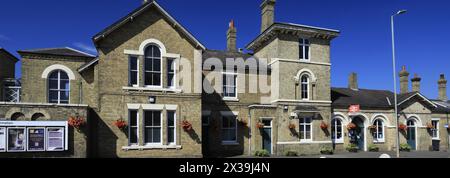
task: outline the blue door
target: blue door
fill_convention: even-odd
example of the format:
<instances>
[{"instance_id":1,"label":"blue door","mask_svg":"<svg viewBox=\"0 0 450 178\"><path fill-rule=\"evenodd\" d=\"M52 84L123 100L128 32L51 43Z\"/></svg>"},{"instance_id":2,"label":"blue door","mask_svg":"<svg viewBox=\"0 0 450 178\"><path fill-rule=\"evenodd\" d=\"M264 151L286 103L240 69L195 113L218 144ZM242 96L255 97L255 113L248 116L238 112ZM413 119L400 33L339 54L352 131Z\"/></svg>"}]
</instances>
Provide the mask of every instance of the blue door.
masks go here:
<instances>
[{"instance_id":1,"label":"blue door","mask_svg":"<svg viewBox=\"0 0 450 178\"><path fill-rule=\"evenodd\" d=\"M415 122L413 120L409 120L407 123L407 143L411 148L412 150L416 150L416 129Z\"/></svg>"},{"instance_id":2,"label":"blue door","mask_svg":"<svg viewBox=\"0 0 450 178\"><path fill-rule=\"evenodd\" d=\"M263 149L268 151L271 155L272 153L272 129L271 120L265 120L264 122L263 120L264 126L262 135L263 139Z\"/></svg>"}]
</instances>

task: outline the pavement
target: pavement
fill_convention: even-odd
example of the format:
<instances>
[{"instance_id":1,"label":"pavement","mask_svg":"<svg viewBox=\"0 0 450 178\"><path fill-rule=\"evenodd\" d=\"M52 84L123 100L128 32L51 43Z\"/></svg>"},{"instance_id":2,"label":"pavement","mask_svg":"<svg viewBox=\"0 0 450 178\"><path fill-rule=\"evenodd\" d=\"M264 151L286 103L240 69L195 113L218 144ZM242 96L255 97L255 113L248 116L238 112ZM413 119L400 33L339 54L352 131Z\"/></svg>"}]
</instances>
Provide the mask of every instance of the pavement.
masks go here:
<instances>
[{"instance_id":1,"label":"pavement","mask_svg":"<svg viewBox=\"0 0 450 178\"><path fill-rule=\"evenodd\" d=\"M379 158L383 155L384 158L388 157L392 158L396 158L396 152L364 152L352 153L347 152L343 153L339 153L332 155L325 155L305 156L301 156L298 158ZM411 152L401 152L400 154L400 158L450 158L450 153L448 152L441 152L419 151L413 151Z\"/></svg>"}]
</instances>

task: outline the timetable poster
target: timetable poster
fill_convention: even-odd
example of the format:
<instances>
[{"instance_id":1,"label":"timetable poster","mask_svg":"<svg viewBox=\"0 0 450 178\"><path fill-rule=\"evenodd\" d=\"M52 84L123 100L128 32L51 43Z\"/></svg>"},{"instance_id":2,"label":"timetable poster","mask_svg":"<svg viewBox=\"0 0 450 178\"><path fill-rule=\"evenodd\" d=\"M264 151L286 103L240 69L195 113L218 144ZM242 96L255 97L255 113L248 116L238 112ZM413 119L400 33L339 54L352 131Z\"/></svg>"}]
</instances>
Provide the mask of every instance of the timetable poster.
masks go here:
<instances>
[{"instance_id":1,"label":"timetable poster","mask_svg":"<svg viewBox=\"0 0 450 178\"><path fill-rule=\"evenodd\" d=\"M48 140L47 146L47 150L50 151L59 151L64 149L64 128L48 128L47 140Z\"/></svg>"},{"instance_id":2,"label":"timetable poster","mask_svg":"<svg viewBox=\"0 0 450 178\"><path fill-rule=\"evenodd\" d=\"M6 151L6 129L4 128L0 128L0 152L2 152Z\"/></svg>"},{"instance_id":3,"label":"timetable poster","mask_svg":"<svg viewBox=\"0 0 450 178\"><path fill-rule=\"evenodd\" d=\"M45 151L45 145L44 147L45 141L45 129L43 128L31 128L29 129L28 130L28 151Z\"/></svg>"}]
</instances>

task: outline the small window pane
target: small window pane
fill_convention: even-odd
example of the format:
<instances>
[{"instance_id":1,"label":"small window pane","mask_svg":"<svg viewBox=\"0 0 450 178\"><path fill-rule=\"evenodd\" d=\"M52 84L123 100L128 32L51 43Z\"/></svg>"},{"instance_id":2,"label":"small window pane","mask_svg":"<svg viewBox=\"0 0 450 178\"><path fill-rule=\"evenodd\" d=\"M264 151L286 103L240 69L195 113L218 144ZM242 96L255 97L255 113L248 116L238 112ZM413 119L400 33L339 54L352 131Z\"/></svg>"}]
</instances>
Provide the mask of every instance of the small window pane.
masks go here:
<instances>
[{"instance_id":1,"label":"small window pane","mask_svg":"<svg viewBox=\"0 0 450 178\"><path fill-rule=\"evenodd\" d=\"M49 82L49 88L52 89L58 89L58 80L56 79L57 80L50 79Z\"/></svg>"},{"instance_id":2,"label":"small window pane","mask_svg":"<svg viewBox=\"0 0 450 178\"><path fill-rule=\"evenodd\" d=\"M60 89L63 90L69 89L69 81L65 80L61 80L60 83Z\"/></svg>"},{"instance_id":3,"label":"small window pane","mask_svg":"<svg viewBox=\"0 0 450 178\"><path fill-rule=\"evenodd\" d=\"M161 128L154 128L153 131L153 143L157 143L161 142Z\"/></svg>"},{"instance_id":4,"label":"small window pane","mask_svg":"<svg viewBox=\"0 0 450 178\"><path fill-rule=\"evenodd\" d=\"M50 91L49 93L49 97L50 103L58 103L58 91Z\"/></svg>"},{"instance_id":5,"label":"small window pane","mask_svg":"<svg viewBox=\"0 0 450 178\"><path fill-rule=\"evenodd\" d=\"M174 126L175 120L175 112L171 111L169 111L168 114L167 118L168 116L168 126Z\"/></svg>"},{"instance_id":6,"label":"small window pane","mask_svg":"<svg viewBox=\"0 0 450 178\"><path fill-rule=\"evenodd\" d=\"M64 72L60 71L60 78L63 79L68 80L69 79L68 75Z\"/></svg>"},{"instance_id":7,"label":"small window pane","mask_svg":"<svg viewBox=\"0 0 450 178\"><path fill-rule=\"evenodd\" d=\"M135 57L130 57L130 64L129 64L130 66L130 70L137 70L138 68L137 61L139 60Z\"/></svg>"},{"instance_id":8,"label":"small window pane","mask_svg":"<svg viewBox=\"0 0 450 178\"><path fill-rule=\"evenodd\" d=\"M146 58L144 61L144 67L145 71L152 71L153 67L152 69L152 59L150 59Z\"/></svg>"},{"instance_id":9,"label":"small window pane","mask_svg":"<svg viewBox=\"0 0 450 178\"><path fill-rule=\"evenodd\" d=\"M131 144L135 144L138 143L138 137L137 139L138 132L137 128L131 128L130 131L130 142Z\"/></svg>"},{"instance_id":10,"label":"small window pane","mask_svg":"<svg viewBox=\"0 0 450 178\"><path fill-rule=\"evenodd\" d=\"M153 132L152 130L154 129L150 128L145 128L145 143L154 143L153 138Z\"/></svg>"},{"instance_id":11,"label":"small window pane","mask_svg":"<svg viewBox=\"0 0 450 178\"><path fill-rule=\"evenodd\" d=\"M130 126L137 126L137 111L133 110L135 111L130 111L129 116Z\"/></svg>"},{"instance_id":12,"label":"small window pane","mask_svg":"<svg viewBox=\"0 0 450 178\"><path fill-rule=\"evenodd\" d=\"M174 128L168 128L168 142L170 143L174 143Z\"/></svg>"},{"instance_id":13,"label":"small window pane","mask_svg":"<svg viewBox=\"0 0 450 178\"><path fill-rule=\"evenodd\" d=\"M309 59L309 46L305 46L305 55L304 53L305 57L304 59Z\"/></svg>"}]
</instances>

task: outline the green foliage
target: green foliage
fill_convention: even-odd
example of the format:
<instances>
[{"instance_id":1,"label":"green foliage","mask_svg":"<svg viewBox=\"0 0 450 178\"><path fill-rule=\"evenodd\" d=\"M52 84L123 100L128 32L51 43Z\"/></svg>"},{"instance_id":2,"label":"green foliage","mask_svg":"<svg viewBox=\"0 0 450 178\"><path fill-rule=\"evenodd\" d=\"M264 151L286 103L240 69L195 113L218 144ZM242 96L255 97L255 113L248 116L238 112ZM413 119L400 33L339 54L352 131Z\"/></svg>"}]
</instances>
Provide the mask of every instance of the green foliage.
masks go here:
<instances>
[{"instance_id":1,"label":"green foliage","mask_svg":"<svg viewBox=\"0 0 450 178\"><path fill-rule=\"evenodd\" d=\"M347 146L346 149L347 151L352 152L358 152L359 147L355 144L351 144Z\"/></svg>"},{"instance_id":2,"label":"green foliage","mask_svg":"<svg viewBox=\"0 0 450 178\"><path fill-rule=\"evenodd\" d=\"M255 152L255 156L260 157L270 157L270 153L266 150L258 150L256 151Z\"/></svg>"},{"instance_id":3,"label":"green foliage","mask_svg":"<svg viewBox=\"0 0 450 178\"><path fill-rule=\"evenodd\" d=\"M335 152L334 151L331 147L325 146L326 147L322 147L320 151L322 153L320 154L331 155Z\"/></svg>"},{"instance_id":4,"label":"green foliage","mask_svg":"<svg viewBox=\"0 0 450 178\"><path fill-rule=\"evenodd\" d=\"M373 144L369 145L368 149L369 149L370 152L379 152L379 147Z\"/></svg>"},{"instance_id":5,"label":"green foliage","mask_svg":"<svg viewBox=\"0 0 450 178\"><path fill-rule=\"evenodd\" d=\"M284 155L290 157L297 157L298 155L298 153L294 151L286 151Z\"/></svg>"},{"instance_id":6,"label":"green foliage","mask_svg":"<svg viewBox=\"0 0 450 178\"><path fill-rule=\"evenodd\" d=\"M401 144L400 147L400 151L409 152L411 151L412 147L408 144Z\"/></svg>"}]
</instances>

